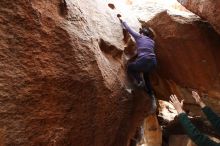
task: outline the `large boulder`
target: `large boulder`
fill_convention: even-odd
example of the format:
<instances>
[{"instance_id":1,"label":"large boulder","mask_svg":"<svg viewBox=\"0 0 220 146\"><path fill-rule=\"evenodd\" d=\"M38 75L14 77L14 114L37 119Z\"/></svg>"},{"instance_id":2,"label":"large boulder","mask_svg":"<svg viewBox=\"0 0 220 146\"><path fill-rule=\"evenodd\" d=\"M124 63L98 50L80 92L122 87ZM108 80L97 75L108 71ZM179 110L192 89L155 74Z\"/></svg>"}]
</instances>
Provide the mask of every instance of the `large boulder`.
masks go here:
<instances>
[{"instance_id":1,"label":"large boulder","mask_svg":"<svg viewBox=\"0 0 220 146\"><path fill-rule=\"evenodd\" d=\"M163 99L168 100L169 95L174 93L181 97L181 98L185 98L185 101L189 107L190 110L194 110L198 109L194 101L191 96L191 90L194 89L199 91L206 102L219 112L220 86L220 74L219 70L220 68L219 63L220 59L220 37L215 31L208 23L201 21L201 19L194 15L178 15L174 14L164 11L159 14L151 20L144 24L152 27L155 31L157 35L156 42L157 46L156 49L158 61L158 66L157 71L158 75L155 75L154 80L154 87L158 95Z\"/></svg>"},{"instance_id":2,"label":"large boulder","mask_svg":"<svg viewBox=\"0 0 220 146\"><path fill-rule=\"evenodd\" d=\"M128 144L129 139L135 131L136 127L144 117L144 112L149 110L149 101L145 96L144 92L137 90L134 94L135 98L126 90L130 85L126 78L123 49L125 44L128 49L133 47L131 39L123 35L120 23L115 16L118 11L109 9L106 2L99 0L86 0L82 1L74 0L68 1L62 0L48 1L40 0L22 1L2 0L0 7L0 57L0 83L1 87L0 94L0 145L55 145L59 146L74 145L86 146L90 145L101 146L123 146ZM220 96L219 77L219 49L220 44L219 37L209 25L193 15L188 18L163 12L147 23L154 28L157 34L158 73L154 79L154 86L157 96L166 99L173 92L184 96L189 106L193 101L189 94L191 87L208 94L209 103L215 107L219 105L217 101ZM137 18L128 21L138 31ZM155 14L165 9L158 9L152 6L149 10L155 9ZM130 17L129 11L124 11L123 16Z\"/></svg>"},{"instance_id":3,"label":"large boulder","mask_svg":"<svg viewBox=\"0 0 220 146\"><path fill-rule=\"evenodd\" d=\"M187 12L189 10L187 10L179 3L175 0L166 0L168 1L160 0L133 0L133 2L131 6L132 11L134 15L142 20L147 21L151 19L156 15L161 12L165 10L169 10L174 12L177 13L179 12L179 10Z\"/></svg>"},{"instance_id":4,"label":"large boulder","mask_svg":"<svg viewBox=\"0 0 220 146\"><path fill-rule=\"evenodd\" d=\"M135 113L133 109L135 108L132 96L124 90L127 83L123 58L123 35L120 23L112 10L108 8L107 4L101 0L86 0L82 1L74 0L69 1L61 0L50 1L40 0L22 1L24 0L2 0L0 7L0 49L0 77L0 143L3 145L21 145L25 146L36 145L52 145L63 146L67 145L86 146L121 146L126 145L128 140L132 135L132 118ZM133 120L133 125L135 125L135 120Z\"/></svg>"},{"instance_id":5,"label":"large boulder","mask_svg":"<svg viewBox=\"0 0 220 146\"><path fill-rule=\"evenodd\" d=\"M176 0L179 2L185 7L189 10L203 18L207 20L208 20L209 23L212 24L212 25L219 34L220 34L220 8L219 10L220 5L220 1L218 0Z\"/></svg>"}]
</instances>

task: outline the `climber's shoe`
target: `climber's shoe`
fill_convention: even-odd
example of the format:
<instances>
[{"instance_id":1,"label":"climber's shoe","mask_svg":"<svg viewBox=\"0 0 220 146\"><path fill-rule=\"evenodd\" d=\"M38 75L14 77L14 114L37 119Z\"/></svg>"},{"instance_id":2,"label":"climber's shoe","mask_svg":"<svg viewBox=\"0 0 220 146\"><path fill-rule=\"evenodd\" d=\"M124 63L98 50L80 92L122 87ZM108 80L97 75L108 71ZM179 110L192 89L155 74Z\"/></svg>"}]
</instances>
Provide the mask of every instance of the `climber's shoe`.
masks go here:
<instances>
[{"instance_id":1,"label":"climber's shoe","mask_svg":"<svg viewBox=\"0 0 220 146\"><path fill-rule=\"evenodd\" d=\"M145 82L143 81L139 81L141 82L137 83L137 87L140 88L145 88Z\"/></svg>"},{"instance_id":2,"label":"climber's shoe","mask_svg":"<svg viewBox=\"0 0 220 146\"><path fill-rule=\"evenodd\" d=\"M125 91L126 89L127 93L132 94L134 93L133 89L126 88Z\"/></svg>"}]
</instances>

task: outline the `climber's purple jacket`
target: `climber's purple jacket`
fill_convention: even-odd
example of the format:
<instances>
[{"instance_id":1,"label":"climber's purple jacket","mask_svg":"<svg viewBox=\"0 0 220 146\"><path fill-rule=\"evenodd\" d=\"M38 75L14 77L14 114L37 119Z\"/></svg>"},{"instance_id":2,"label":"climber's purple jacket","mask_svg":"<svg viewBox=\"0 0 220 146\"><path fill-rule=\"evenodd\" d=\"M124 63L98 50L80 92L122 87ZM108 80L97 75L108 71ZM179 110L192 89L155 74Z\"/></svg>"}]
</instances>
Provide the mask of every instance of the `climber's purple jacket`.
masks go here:
<instances>
[{"instance_id":1,"label":"climber's purple jacket","mask_svg":"<svg viewBox=\"0 0 220 146\"><path fill-rule=\"evenodd\" d=\"M138 57L145 56L150 59L153 58L155 58L154 48L155 42L150 38L146 36L140 34L136 32L129 27L126 22L123 21L122 23L125 28L132 36L135 40L136 41L136 45L137 49Z\"/></svg>"}]
</instances>

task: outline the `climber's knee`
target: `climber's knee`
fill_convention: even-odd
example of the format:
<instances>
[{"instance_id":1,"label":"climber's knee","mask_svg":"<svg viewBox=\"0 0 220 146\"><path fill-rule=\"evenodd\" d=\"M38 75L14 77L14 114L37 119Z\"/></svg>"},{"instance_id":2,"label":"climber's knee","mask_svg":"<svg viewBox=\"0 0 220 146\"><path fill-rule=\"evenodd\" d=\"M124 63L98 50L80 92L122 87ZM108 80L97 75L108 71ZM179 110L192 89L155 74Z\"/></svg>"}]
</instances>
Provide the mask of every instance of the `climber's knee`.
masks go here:
<instances>
[{"instance_id":1,"label":"climber's knee","mask_svg":"<svg viewBox=\"0 0 220 146\"><path fill-rule=\"evenodd\" d=\"M135 64L133 63L129 63L131 64L128 64L127 68L127 72L130 73L134 72L135 70Z\"/></svg>"}]
</instances>

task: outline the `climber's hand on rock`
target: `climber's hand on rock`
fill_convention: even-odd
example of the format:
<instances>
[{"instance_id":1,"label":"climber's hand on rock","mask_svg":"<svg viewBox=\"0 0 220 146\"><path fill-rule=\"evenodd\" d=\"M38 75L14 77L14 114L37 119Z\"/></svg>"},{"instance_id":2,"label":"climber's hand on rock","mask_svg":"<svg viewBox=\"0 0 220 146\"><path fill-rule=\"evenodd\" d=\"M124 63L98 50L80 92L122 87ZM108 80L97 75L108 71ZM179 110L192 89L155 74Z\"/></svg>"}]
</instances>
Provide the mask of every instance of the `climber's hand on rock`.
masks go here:
<instances>
[{"instance_id":1,"label":"climber's hand on rock","mask_svg":"<svg viewBox=\"0 0 220 146\"><path fill-rule=\"evenodd\" d=\"M206 106L202 100L201 99L199 95L196 91L192 91L192 96L195 100L197 104L199 104L202 108Z\"/></svg>"},{"instance_id":2,"label":"climber's hand on rock","mask_svg":"<svg viewBox=\"0 0 220 146\"><path fill-rule=\"evenodd\" d=\"M180 102L177 97L176 95L171 95L170 98L170 102L174 107L176 110L178 114L183 113L184 113L184 110L182 108L184 100L183 100Z\"/></svg>"},{"instance_id":3,"label":"climber's hand on rock","mask_svg":"<svg viewBox=\"0 0 220 146\"><path fill-rule=\"evenodd\" d=\"M117 17L120 19L122 17L121 14L117 14Z\"/></svg>"},{"instance_id":4,"label":"climber's hand on rock","mask_svg":"<svg viewBox=\"0 0 220 146\"><path fill-rule=\"evenodd\" d=\"M121 14L117 14L117 16L121 23L122 23Z\"/></svg>"}]
</instances>

